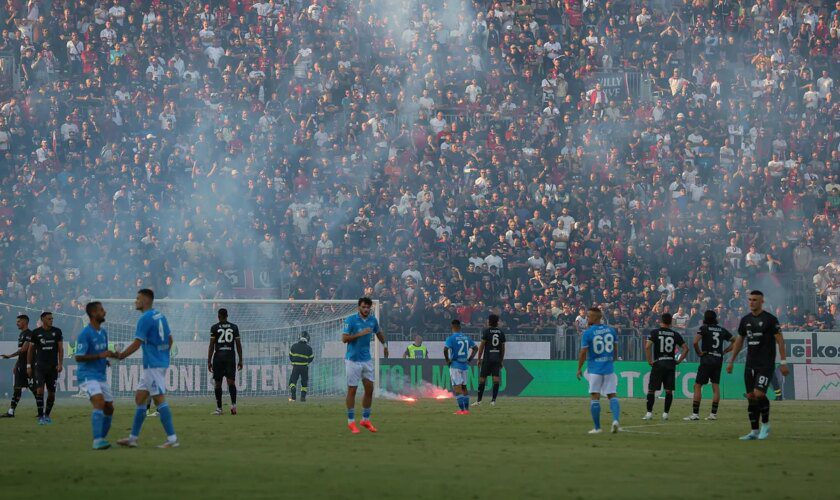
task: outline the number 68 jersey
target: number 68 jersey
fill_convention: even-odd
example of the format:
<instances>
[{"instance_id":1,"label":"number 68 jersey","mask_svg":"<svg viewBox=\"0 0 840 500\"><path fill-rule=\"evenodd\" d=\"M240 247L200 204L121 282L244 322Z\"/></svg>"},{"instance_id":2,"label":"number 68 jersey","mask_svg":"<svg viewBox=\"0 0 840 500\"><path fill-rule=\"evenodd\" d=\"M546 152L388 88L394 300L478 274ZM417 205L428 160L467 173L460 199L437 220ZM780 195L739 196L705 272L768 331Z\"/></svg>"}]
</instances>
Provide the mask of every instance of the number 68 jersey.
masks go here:
<instances>
[{"instance_id":1,"label":"number 68 jersey","mask_svg":"<svg viewBox=\"0 0 840 500\"><path fill-rule=\"evenodd\" d=\"M582 347L587 348L587 370L589 374L605 375L614 373L614 362L617 334L616 330L608 325L600 324L596 324L591 326L584 331L581 342Z\"/></svg>"},{"instance_id":2,"label":"number 68 jersey","mask_svg":"<svg viewBox=\"0 0 840 500\"><path fill-rule=\"evenodd\" d=\"M234 359L235 353L234 349L235 343L235 339L240 339L240 334L237 325L227 322L221 322L211 326L211 338L215 340L215 347L214 360L230 360Z\"/></svg>"}]
</instances>

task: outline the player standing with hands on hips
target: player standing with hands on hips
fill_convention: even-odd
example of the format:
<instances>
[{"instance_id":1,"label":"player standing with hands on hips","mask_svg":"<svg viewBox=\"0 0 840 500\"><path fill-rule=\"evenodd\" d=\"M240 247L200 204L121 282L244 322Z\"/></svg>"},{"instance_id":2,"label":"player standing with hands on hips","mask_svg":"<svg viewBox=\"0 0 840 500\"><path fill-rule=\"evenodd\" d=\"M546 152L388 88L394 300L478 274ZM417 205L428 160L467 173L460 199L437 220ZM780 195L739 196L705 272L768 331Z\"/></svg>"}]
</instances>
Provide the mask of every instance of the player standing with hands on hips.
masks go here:
<instances>
[{"instance_id":1,"label":"player standing with hands on hips","mask_svg":"<svg viewBox=\"0 0 840 500\"><path fill-rule=\"evenodd\" d=\"M780 371L786 377L789 373L783 336L778 319L772 314L763 310L764 295L760 290L754 290L749 294L748 301L750 312L741 319L731 358L727 366L727 373L732 373L734 362L742 347L745 337L748 346L744 377L748 401L748 412L751 429L750 433L741 437L743 441L768 439L770 432L769 416L770 410L770 402L766 395L767 390L774 373L777 346L780 357ZM761 426L759 431L759 416L761 420Z\"/></svg>"},{"instance_id":2,"label":"player standing with hands on hips","mask_svg":"<svg viewBox=\"0 0 840 500\"><path fill-rule=\"evenodd\" d=\"M454 414L459 415L469 415L469 397L467 389L467 368L477 352L477 347L472 339L461 332L461 323L457 318L450 322L452 334L446 339L443 352L445 360L450 369L450 376L453 389L456 395L459 410Z\"/></svg>"},{"instance_id":3,"label":"player standing with hands on hips","mask_svg":"<svg viewBox=\"0 0 840 500\"><path fill-rule=\"evenodd\" d=\"M367 297L358 298L358 312L345 320L341 341L347 345L345 363L348 389L346 399L348 423L348 429L354 434L361 432L355 422L355 398L359 381L364 385L363 408L363 413L360 425L366 428L371 432L378 432L370 420L375 378L374 367L370 351L371 335L375 335L384 346L384 355L387 359L389 354L387 342L380 328L377 318L372 315L372 300Z\"/></svg>"}]
</instances>

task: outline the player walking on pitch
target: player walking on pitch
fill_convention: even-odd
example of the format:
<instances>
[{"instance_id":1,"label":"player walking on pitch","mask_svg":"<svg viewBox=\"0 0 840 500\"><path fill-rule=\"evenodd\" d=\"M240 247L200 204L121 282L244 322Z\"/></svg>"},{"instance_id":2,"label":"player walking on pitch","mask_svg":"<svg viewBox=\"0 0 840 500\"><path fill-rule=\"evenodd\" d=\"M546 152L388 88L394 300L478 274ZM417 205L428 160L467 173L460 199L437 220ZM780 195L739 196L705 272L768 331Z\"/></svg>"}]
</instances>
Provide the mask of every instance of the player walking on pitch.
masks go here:
<instances>
[{"instance_id":1,"label":"player walking on pitch","mask_svg":"<svg viewBox=\"0 0 840 500\"><path fill-rule=\"evenodd\" d=\"M383 345L385 358L389 354L387 342L380 328L377 318L372 315L372 300L367 297L363 297L358 300L358 312L348 317L345 321L342 336L342 340L347 346L345 361L348 390L346 400L348 427L353 434L358 434L360 431L355 421L355 398L359 382L364 385L364 393L362 402L363 412L360 424L371 432L377 432L370 419L375 377L374 366L370 351L371 335L374 334Z\"/></svg>"},{"instance_id":2,"label":"player walking on pitch","mask_svg":"<svg viewBox=\"0 0 840 500\"><path fill-rule=\"evenodd\" d=\"M63 335L60 329L53 327L53 316L51 312L42 312L41 317L42 326L32 331L30 346L27 352L27 375L35 379L34 385L36 392L36 402L38 409L39 426L53 423L50 416L54 404L57 378L63 370L62 360L64 355L63 342ZM45 404L43 396L45 386L49 394Z\"/></svg>"},{"instance_id":3,"label":"player walking on pitch","mask_svg":"<svg viewBox=\"0 0 840 500\"><path fill-rule=\"evenodd\" d=\"M649 380L647 399L647 412L642 420L651 420L656 391L664 386L666 395L662 420L667 422L673 399L673 392L675 388L676 368L685 358L688 353L688 347L679 333L671 329L672 317L670 313L665 313L661 315L659 328L652 330L646 342L645 352L648 364L652 367ZM678 346L682 349L678 358L676 350Z\"/></svg>"},{"instance_id":4,"label":"player walking on pitch","mask_svg":"<svg viewBox=\"0 0 840 500\"><path fill-rule=\"evenodd\" d=\"M149 289L142 289L138 292L134 307L143 313L137 323L135 339L125 350L117 354L119 360L125 359L142 347L143 363L143 374L135 395L136 407L131 432L128 438L121 439L117 443L122 446L137 447L137 442L147 411L146 403L150 395L154 401L168 440L157 448L174 448L180 446L175 433L171 409L165 399L166 372L170 363L170 354L173 341L167 319L164 315L153 308L154 292Z\"/></svg>"},{"instance_id":5,"label":"player walking on pitch","mask_svg":"<svg viewBox=\"0 0 840 500\"><path fill-rule=\"evenodd\" d=\"M683 419L687 421L693 421L700 420L699 411L702 398L702 387L711 381L713 389L713 398L710 415L705 420L716 420L720 397L720 378L723 362L723 355L731 351L733 338L732 334L724 328L718 325L717 314L714 310L707 310L704 314L703 324L695 336L693 343L694 350L700 358L700 362L694 386L693 409L692 414ZM731 343L727 348L723 350L723 342Z\"/></svg>"},{"instance_id":6,"label":"player walking on pitch","mask_svg":"<svg viewBox=\"0 0 840 500\"><path fill-rule=\"evenodd\" d=\"M600 399L602 395L607 395L609 402L610 410L613 416L611 432L616 434L620 429L620 404L616 395L617 377L614 371L614 362L617 357L617 351L616 347L617 333L615 329L607 325L601 324L602 313L599 308L594 307L587 310L587 320L588 328L583 332L577 374L578 381L581 377L583 365L587 360L587 377L589 384L589 392L591 396L590 409L594 425L589 434L597 434L602 432L600 424Z\"/></svg>"},{"instance_id":7,"label":"player walking on pitch","mask_svg":"<svg viewBox=\"0 0 840 500\"><path fill-rule=\"evenodd\" d=\"M473 340L461 332L461 322L456 319L451 322L452 334L446 339L444 349L444 357L450 369L450 376L453 389L455 393L459 409L455 414L460 415L468 415L470 403L466 384L468 367L477 352L477 346Z\"/></svg>"},{"instance_id":8,"label":"player walking on pitch","mask_svg":"<svg viewBox=\"0 0 840 500\"><path fill-rule=\"evenodd\" d=\"M770 432L769 416L770 410L770 402L766 395L767 390L774 372L777 347L780 358L780 371L786 377L789 373L783 336L778 319L772 314L763 310L764 295L760 290L754 290L749 294L748 301L750 312L740 320L738 332L732 351L732 356L727 366L727 373L732 373L734 361L741 350L745 337L748 345L744 377L748 401L748 412L751 429L750 433L741 437L743 441L768 439ZM761 426L759 431L759 416L761 420Z\"/></svg>"},{"instance_id":9,"label":"player walking on pitch","mask_svg":"<svg viewBox=\"0 0 840 500\"><path fill-rule=\"evenodd\" d=\"M504 333L498 326L499 320L499 316L495 314L490 314L488 318L488 328L484 329L478 351L478 363L480 367L479 381L477 399L473 406L480 406L482 402L487 377L492 376L493 384L491 406L495 406L500 386L500 376L505 354L505 346L506 338Z\"/></svg>"},{"instance_id":10,"label":"player walking on pitch","mask_svg":"<svg viewBox=\"0 0 840 500\"><path fill-rule=\"evenodd\" d=\"M224 308L220 308L217 314L219 322L210 327L211 335L208 351L208 370L213 373L214 385L214 391L217 407L213 414L217 416L222 415L222 378L226 379L228 386L231 403L230 411L232 415L237 415L237 391L235 378L237 369L243 370L243 359L242 348L238 326L228 321L228 311Z\"/></svg>"},{"instance_id":11,"label":"player walking on pitch","mask_svg":"<svg viewBox=\"0 0 840 500\"><path fill-rule=\"evenodd\" d=\"M11 418L15 417L15 410L21 398L23 388L29 388L33 395L36 394L31 380L27 375L26 367L28 351L30 348L31 336L31 332L28 327L30 318L26 315L19 315L16 319L16 325L19 330L18 345L18 350L14 353L2 356L3 359L18 358L14 368L14 377L13 394L8 412L0 415L0 418Z\"/></svg>"},{"instance_id":12,"label":"player walking on pitch","mask_svg":"<svg viewBox=\"0 0 840 500\"><path fill-rule=\"evenodd\" d=\"M79 335L76 344L75 359L78 364L77 377L81 389L87 393L93 407L91 419L93 436L93 450L100 450L108 449L111 445L106 439L111 426L114 410L113 403L114 399L107 378L108 358L116 357L116 353L108 350L108 333L102 326L105 321L106 311L100 302L89 302L85 308L90 324L84 328Z\"/></svg>"}]
</instances>

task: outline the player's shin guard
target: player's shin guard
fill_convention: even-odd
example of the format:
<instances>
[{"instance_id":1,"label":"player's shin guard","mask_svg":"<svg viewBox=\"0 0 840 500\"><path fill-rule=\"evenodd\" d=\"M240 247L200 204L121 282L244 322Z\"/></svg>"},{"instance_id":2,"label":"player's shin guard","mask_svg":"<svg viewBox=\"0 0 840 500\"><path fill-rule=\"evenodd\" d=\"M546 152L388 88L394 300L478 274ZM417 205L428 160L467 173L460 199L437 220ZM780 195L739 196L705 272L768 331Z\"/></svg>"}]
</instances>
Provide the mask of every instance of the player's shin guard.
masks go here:
<instances>
[{"instance_id":1,"label":"player's shin guard","mask_svg":"<svg viewBox=\"0 0 840 500\"><path fill-rule=\"evenodd\" d=\"M52 392L47 394L49 395L48 396L46 401L45 416L48 417L50 416L55 400L55 394L56 393Z\"/></svg>"},{"instance_id":2,"label":"player's shin guard","mask_svg":"<svg viewBox=\"0 0 840 500\"><path fill-rule=\"evenodd\" d=\"M349 408L348 410L347 408L347 413L348 423L354 423L355 421L355 409L353 408Z\"/></svg>"},{"instance_id":3,"label":"player's shin guard","mask_svg":"<svg viewBox=\"0 0 840 500\"><path fill-rule=\"evenodd\" d=\"M362 421L366 421L370 419L371 412L371 408L363 408L362 417Z\"/></svg>"},{"instance_id":4,"label":"player's shin guard","mask_svg":"<svg viewBox=\"0 0 840 500\"><path fill-rule=\"evenodd\" d=\"M221 386L216 386L218 387L214 387L214 393L217 405L217 408L222 408L222 394L223 392Z\"/></svg>"},{"instance_id":5,"label":"player's shin guard","mask_svg":"<svg viewBox=\"0 0 840 500\"><path fill-rule=\"evenodd\" d=\"M761 418L761 422L765 424L769 422L770 406L770 402L766 395L758 401L759 405L759 409Z\"/></svg>"},{"instance_id":6,"label":"player's shin guard","mask_svg":"<svg viewBox=\"0 0 840 500\"><path fill-rule=\"evenodd\" d=\"M104 436L103 430L104 420L104 415L103 411L98 409L94 409L91 416L92 428L93 439L96 440L102 439Z\"/></svg>"},{"instance_id":7,"label":"player's shin guard","mask_svg":"<svg viewBox=\"0 0 840 500\"><path fill-rule=\"evenodd\" d=\"M44 400L43 395L40 395L36 394L35 396L38 415L39 418L44 416Z\"/></svg>"},{"instance_id":8,"label":"player's shin guard","mask_svg":"<svg viewBox=\"0 0 840 500\"><path fill-rule=\"evenodd\" d=\"M477 401L480 402L482 401L484 392L485 391L486 383L479 383L477 393Z\"/></svg>"},{"instance_id":9,"label":"player's shin guard","mask_svg":"<svg viewBox=\"0 0 840 500\"><path fill-rule=\"evenodd\" d=\"M500 386L500 384L496 382L493 383L492 392L492 399L494 402L497 398Z\"/></svg>"},{"instance_id":10,"label":"player's shin guard","mask_svg":"<svg viewBox=\"0 0 840 500\"><path fill-rule=\"evenodd\" d=\"M719 406L719 402L718 401L714 401L712 404L711 409L711 413L716 415L718 411Z\"/></svg>"},{"instance_id":11,"label":"player's shin guard","mask_svg":"<svg viewBox=\"0 0 840 500\"><path fill-rule=\"evenodd\" d=\"M174 428L172 413L170 408L168 402L164 402L161 406L158 407L158 411L160 414L160 420L169 441L173 442L177 440Z\"/></svg>"},{"instance_id":12,"label":"player's shin guard","mask_svg":"<svg viewBox=\"0 0 840 500\"><path fill-rule=\"evenodd\" d=\"M664 407L664 411L665 413L669 413L673 402L674 397L672 392L667 392L665 398Z\"/></svg>"},{"instance_id":13,"label":"player's shin guard","mask_svg":"<svg viewBox=\"0 0 840 500\"><path fill-rule=\"evenodd\" d=\"M13 392L13 395L11 399L10 408L12 413L13 413L17 406L21 398L22 394L22 389L20 388L15 388Z\"/></svg>"},{"instance_id":14,"label":"player's shin guard","mask_svg":"<svg viewBox=\"0 0 840 500\"><path fill-rule=\"evenodd\" d=\"M600 401L596 400L591 400L590 404L590 408L591 414L594 424L595 429L600 429L600 414L601 410Z\"/></svg>"},{"instance_id":15,"label":"player's shin guard","mask_svg":"<svg viewBox=\"0 0 840 500\"><path fill-rule=\"evenodd\" d=\"M748 415L752 430L759 430L759 414L760 416L759 402L755 398L750 395L748 399Z\"/></svg>"},{"instance_id":16,"label":"player's shin guard","mask_svg":"<svg viewBox=\"0 0 840 500\"><path fill-rule=\"evenodd\" d=\"M234 407L235 406L237 401L237 389L235 383L231 384L230 383L228 387L229 389L229 394L231 399L231 403Z\"/></svg>"},{"instance_id":17,"label":"player's shin guard","mask_svg":"<svg viewBox=\"0 0 840 500\"><path fill-rule=\"evenodd\" d=\"M141 405L137 405L135 410L130 437L135 440L138 438L143 425L143 423L146 417L147 406L145 404Z\"/></svg>"},{"instance_id":18,"label":"player's shin guard","mask_svg":"<svg viewBox=\"0 0 840 500\"><path fill-rule=\"evenodd\" d=\"M619 398L615 397L609 400L610 409L613 416L613 421L620 421L620 407Z\"/></svg>"},{"instance_id":19,"label":"player's shin guard","mask_svg":"<svg viewBox=\"0 0 840 500\"><path fill-rule=\"evenodd\" d=\"M110 415L104 414L103 418L102 435L102 439L106 438L110 430L113 418L113 415Z\"/></svg>"},{"instance_id":20,"label":"player's shin guard","mask_svg":"<svg viewBox=\"0 0 840 500\"><path fill-rule=\"evenodd\" d=\"M652 412L655 400L655 393L650 391L647 395L646 405L647 411L648 413Z\"/></svg>"},{"instance_id":21,"label":"player's shin guard","mask_svg":"<svg viewBox=\"0 0 840 500\"><path fill-rule=\"evenodd\" d=\"M699 413L701 402L702 401L696 400L693 401L692 410L694 415L700 414Z\"/></svg>"}]
</instances>

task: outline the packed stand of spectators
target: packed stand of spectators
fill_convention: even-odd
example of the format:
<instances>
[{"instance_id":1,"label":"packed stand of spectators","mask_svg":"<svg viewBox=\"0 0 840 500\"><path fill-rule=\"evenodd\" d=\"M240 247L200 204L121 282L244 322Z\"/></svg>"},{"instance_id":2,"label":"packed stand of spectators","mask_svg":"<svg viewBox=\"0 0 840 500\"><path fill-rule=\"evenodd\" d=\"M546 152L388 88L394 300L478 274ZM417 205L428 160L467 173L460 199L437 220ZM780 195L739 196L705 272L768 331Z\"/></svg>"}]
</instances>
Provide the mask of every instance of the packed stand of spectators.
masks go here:
<instances>
[{"instance_id":1,"label":"packed stand of spectators","mask_svg":"<svg viewBox=\"0 0 840 500\"><path fill-rule=\"evenodd\" d=\"M744 311L746 290L761 285L784 324L804 325L818 314L826 327L838 317L836 300L802 312L790 305L796 276L811 278L818 267L840 257L840 161L837 83L840 60L840 4L770 0L686 0L681 4L591 0L490 2L392 0L214 1L209 3L109 0L8 0L0 13L0 47L20 73L20 89L9 92L0 107L0 244L2 301L75 312L88 297L131 297L138 287L150 286L166 297L232 297L231 269L265 270L271 285L295 298L353 298L365 294L384 301L387 328L443 330L451 318L479 327L490 308L498 308L506 327L516 332L554 332L558 325L575 326L582 307L601 306L609 323L639 327L652 325L659 313L671 311L679 325L695 325L706 308L717 308L728 325ZM596 79L603 72L626 72L642 83L617 101Z\"/></svg>"}]
</instances>

